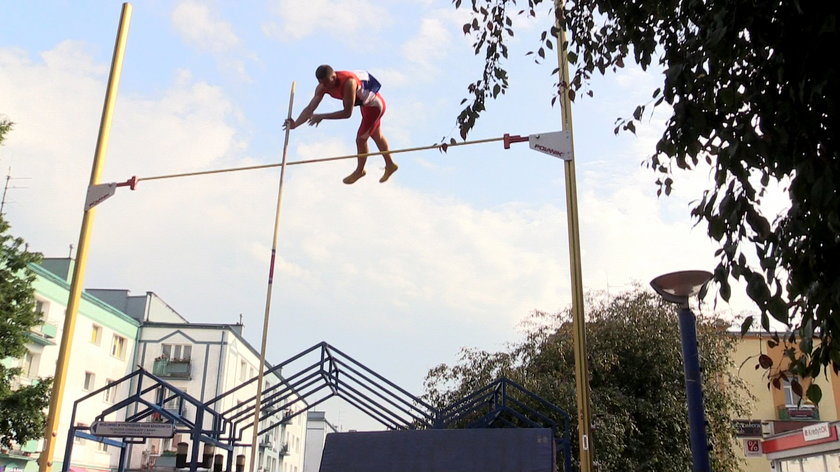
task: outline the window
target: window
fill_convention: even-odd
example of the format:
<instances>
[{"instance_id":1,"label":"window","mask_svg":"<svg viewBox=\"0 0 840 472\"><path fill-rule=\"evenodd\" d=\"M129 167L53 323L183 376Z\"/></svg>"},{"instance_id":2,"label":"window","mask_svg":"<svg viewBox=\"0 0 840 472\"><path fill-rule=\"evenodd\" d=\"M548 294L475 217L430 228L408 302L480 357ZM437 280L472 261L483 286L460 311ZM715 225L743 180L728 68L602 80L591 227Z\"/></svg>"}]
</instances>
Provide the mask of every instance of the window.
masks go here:
<instances>
[{"instance_id":1,"label":"window","mask_svg":"<svg viewBox=\"0 0 840 472\"><path fill-rule=\"evenodd\" d=\"M109 403L113 403L115 401L117 386L113 385L108 388L104 391L104 401ZM105 380L106 385L111 384L114 380L108 379Z\"/></svg>"},{"instance_id":2,"label":"window","mask_svg":"<svg viewBox=\"0 0 840 472\"><path fill-rule=\"evenodd\" d=\"M82 445L86 442L81 438L77 436L74 436L74 442L77 444ZM84 427L89 426L85 423L76 423L77 428L80 427Z\"/></svg>"},{"instance_id":3,"label":"window","mask_svg":"<svg viewBox=\"0 0 840 472\"><path fill-rule=\"evenodd\" d=\"M21 366L21 377L27 378L31 378L35 373L32 368L35 366L35 356L31 352L27 351L24 356Z\"/></svg>"},{"instance_id":4,"label":"window","mask_svg":"<svg viewBox=\"0 0 840 472\"><path fill-rule=\"evenodd\" d=\"M35 306L35 313L39 314L42 318L46 316L46 313L48 308L48 304L44 301L36 299Z\"/></svg>"},{"instance_id":5,"label":"window","mask_svg":"<svg viewBox=\"0 0 840 472\"><path fill-rule=\"evenodd\" d=\"M102 327L93 323L92 327L91 332L90 342L95 345L100 345L101 343Z\"/></svg>"},{"instance_id":6,"label":"window","mask_svg":"<svg viewBox=\"0 0 840 472\"><path fill-rule=\"evenodd\" d=\"M101 451L102 452L108 452L108 445L105 443L101 442L97 442L97 450Z\"/></svg>"},{"instance_id":7,"label":"window","mask_svg":"<svg viewBox=\"0 0 840 472\"><path fill-rule=\"evenodd\" d=\"M840 454L836 453L830 453L825 455L827 470L840 470Z\"/></svg>"},{"instance_id":8,"label":"window","mask_svg":"<svg viewBox=\"0 0 840 472\"><path fill-rule=\"evenodd\" d=\"M83 388L84 391L89 391L93 389L94 387L95 378L95 374L90 372L85 372L85 374Z\"/></svg>"},{"instance_id":9,"label":"window","mask_svg":"<svg viewBox=\"0 0 840 472\"><path fill-rule=\"evenodd\" d=\"M162 356L168 359L172 360L189 361L191 358L191 345L173 344L162 344Z\"/></svg>"},{"instance_id":10,"label":"window","mask_svg":"<svg viewBox=\"0 0 840 472\"><path fill-rule=\"evenodd\" d=\"M802 402L802 398L794 392L792 387L791 380L784 380L783 390L785 399L785 406L790 407L795 407L799 406ZM797 377L793 379L798 381Z\"/></svg>"},{"instance_id":11,"label":"window","mask_svg":"<svg viewBox=\"0 0 840 472\"><path fill-rule=\"evenodd\" d=\"M824 457L823 455L811 455L813 456L801 457L801 466L803 471L814 471L817 472L826 471L830 470L826 468Z\"/></svg>"},{"instance_id":12,"label":"window","mask_svg":"<svg viewBox=\"0 0 840 472\"><path fill-rule=\"evenodd\" d=\"M247 364L245 360L241 360L240 365L240 381L244 382L247 378Z\"/></svg>"},{"instance_id":13,"label":"window","mask_svg":"<svg viewBox=\"0 0 840 472\"><path fill-rule=\"evenodd\" d=\"M172 391L166 389L167 398L171 396L169 400L164 403L163 407L167 410L177 414L183 415L187 414L185 402L181 401L181 397L174 396ZM188 389L183 387L182 391L184 394L188 393Z\"/></svg>"},{"instance_id":14,"label":"window","mask_svg":"<svg viewBox=\"0 0 840 472\"><path fill-rule=\"evenodd\" d=\"M112 356L122 360L125 359L126 345L126 338L114 334L112 341L111 354Z\"/></svg>"}]
</instances>

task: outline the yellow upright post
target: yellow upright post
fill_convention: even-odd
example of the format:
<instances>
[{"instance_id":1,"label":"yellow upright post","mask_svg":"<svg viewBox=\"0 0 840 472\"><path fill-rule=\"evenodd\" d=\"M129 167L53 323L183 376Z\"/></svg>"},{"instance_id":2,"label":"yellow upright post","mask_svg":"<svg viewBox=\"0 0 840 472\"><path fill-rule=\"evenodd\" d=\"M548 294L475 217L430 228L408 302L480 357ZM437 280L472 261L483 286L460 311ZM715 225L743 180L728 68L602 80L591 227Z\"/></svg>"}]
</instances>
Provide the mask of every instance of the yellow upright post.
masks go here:
<instances>
[{"instance_id":1,"label":"yellow upright post","mask_svg":"<svg viewBox=\"0 0 840 472\"><path fill-rule=\"evenodd\" d=\"M39 459L39 472L49 472L52 468L52 460L55 448L62 404L76 321L86 265L89 235L93 224L95 207L84 210L77 251L77 258L73 273L58 357L56 367L45 434L44 446ZM89 185L91 187L99 183L102 163L106 152L115 102L116 94L118 88L131 13L131 4L123 3L121 17L113 55L111 68L103 110Z\"/></svg>"},{"instance_id":2,"label":"yellow upright post","mask_svg":"<svg viewBox=\"0 0 840 472\"><path fill-rule=\"evenodd\" d=\"M273 237L265 306L259 368L253 420L252 445L249 467L249 472L256 472L256 461L258 444L259 422L261 410L261 401L267 341L272 293L276 251L278 238L283 186L289 137L291 129L287 128L285 133L278 190ZM295 91L295 82L292 82L287 118L292 118L293 103Z\"/></svg>"},{"instance_id":3,"label":"yellow upright post","mask_svg":"<svg viewBox=\"0 0 840 472\"><path fill-rule=\"evenodd\" d=\"M591 424L590 399L586 353L584 303L582 280L578 209L577 205L573 134L567 49L566 34L562 21L564 6L563 0L555 0L558 61L559 68L562 117L562 129L569 132L573 159L564 160L565 174L568 228L572 292L572 304L576 389L576 399L578 415L580 472L590 472L593 467L593 450L591 438Z\"/></svg>"}]
</instances>

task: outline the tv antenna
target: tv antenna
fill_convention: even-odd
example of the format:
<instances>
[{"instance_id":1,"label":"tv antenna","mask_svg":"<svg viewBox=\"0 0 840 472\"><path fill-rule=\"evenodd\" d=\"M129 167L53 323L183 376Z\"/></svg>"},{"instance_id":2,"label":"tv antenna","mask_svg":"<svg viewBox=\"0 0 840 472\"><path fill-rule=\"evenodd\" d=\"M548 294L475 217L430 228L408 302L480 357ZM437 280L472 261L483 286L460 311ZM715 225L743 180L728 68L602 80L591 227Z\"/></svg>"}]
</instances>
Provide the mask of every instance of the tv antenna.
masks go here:
<instances>
[{"instance_id":1,"label":"tv antenna","mask_svg":"<svg viewBox=\"0 0 840 472\"><path fill-rule=\"evenodd\" d=\"M4 210L6 203L6 199L8 190L13 189L23 189L27 187L23 187L11 186L11 180L23 180L28 178L13 178L11 175L11 168L10 166L5 180L2 196L0 199L0 215L4 215ZM8 203L14 203L13 201Z\"/></svg>"}]
</instances>

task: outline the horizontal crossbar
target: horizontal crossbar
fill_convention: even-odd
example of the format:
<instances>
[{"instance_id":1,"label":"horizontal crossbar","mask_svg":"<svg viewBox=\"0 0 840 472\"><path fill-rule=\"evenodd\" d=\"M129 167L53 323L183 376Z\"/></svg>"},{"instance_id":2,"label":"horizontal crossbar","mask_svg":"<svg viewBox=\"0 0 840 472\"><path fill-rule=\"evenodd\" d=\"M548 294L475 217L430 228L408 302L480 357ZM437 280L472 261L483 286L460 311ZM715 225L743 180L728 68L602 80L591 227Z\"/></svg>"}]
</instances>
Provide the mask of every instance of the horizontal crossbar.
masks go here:
<instances>
[{"instance_id":1,"label":"horizontal crossbar","mask_svg":"<svg viewBox=\"0 0 840 472\"><path fill-rule=\"evenodd\" d=\"M437 144L426 146L357 154L353 154L315 159L302 160L287 162L287 166L365 157L387 154L394 154L436 149L445 151L451 147L502 141L505 145L505 149L509 149L511 143L527 141L528 137L514 136L506 134L502 137L482 139L478 140ZM124 182L115 185L119 186L128 186L134 191L138 182L178 178L223 173L273 168L282 166L282 164L267 164L261 165L191 172L145 177L133 177Z\"/></svg>"}]
</instances>

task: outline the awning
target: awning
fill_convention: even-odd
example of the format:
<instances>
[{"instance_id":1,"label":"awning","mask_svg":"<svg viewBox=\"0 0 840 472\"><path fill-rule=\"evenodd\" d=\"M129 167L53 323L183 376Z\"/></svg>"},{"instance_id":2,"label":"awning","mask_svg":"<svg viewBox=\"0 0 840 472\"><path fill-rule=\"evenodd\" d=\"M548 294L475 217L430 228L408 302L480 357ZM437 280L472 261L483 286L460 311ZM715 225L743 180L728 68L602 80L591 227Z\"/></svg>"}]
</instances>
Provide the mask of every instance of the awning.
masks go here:
<instances>
[{"instance_id":1,"label":"awning","mask_svg":"<svg viewBox=\"0 0 840 472\"><path fill-rule=\"evenodd\" d=\"M72 465L67 468L67 472L111 472L111 469L91 467L80 467L76 465Z\"/></svg>"},{"instance_id":2,"label":"awning","mask_svg":"<svg viewBox=\"0 0 840 472\"><path fill-rule=\"evenodd\" d=\"M72 465L68 468L68 472L110 472L109 468L84 467L78 466L74 466Z\"/></svg>"},{"instance_id":3,"label":"awning","mask_svg":"<svg viewBox=\"0 0 840 472\"><path fill-rule=\"evenodd\" d=\"M110 469L108 468L84 467L71 465L68 469L68 472L110 472Z\"/></svg>"}]
</instances>

